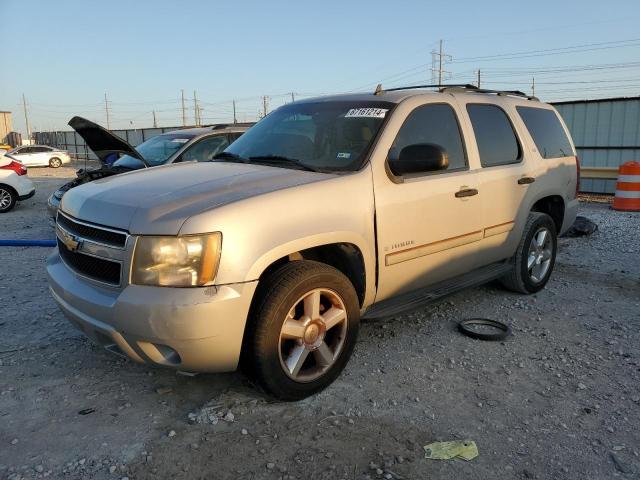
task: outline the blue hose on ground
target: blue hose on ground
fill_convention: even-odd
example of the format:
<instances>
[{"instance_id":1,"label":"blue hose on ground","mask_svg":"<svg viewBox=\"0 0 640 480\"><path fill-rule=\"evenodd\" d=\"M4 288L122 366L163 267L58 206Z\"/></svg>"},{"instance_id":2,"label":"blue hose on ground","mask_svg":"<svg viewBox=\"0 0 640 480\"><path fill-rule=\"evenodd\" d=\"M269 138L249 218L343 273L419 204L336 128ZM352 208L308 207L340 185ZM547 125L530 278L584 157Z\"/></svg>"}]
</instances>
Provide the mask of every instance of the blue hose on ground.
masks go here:
<instances>
[{"instance_id":1,"label":"blue hose on ground","mask_svg":"<svg viewBox=\"0 0 640 480\"><path fill-rule=\"evenodd\" d=\"M16 240L0 240L0 246L9 246L13 247L26 246L49 247L53 247L57 245L55 240L26 240L18 239Z\"/></svg>"}]
</instances>

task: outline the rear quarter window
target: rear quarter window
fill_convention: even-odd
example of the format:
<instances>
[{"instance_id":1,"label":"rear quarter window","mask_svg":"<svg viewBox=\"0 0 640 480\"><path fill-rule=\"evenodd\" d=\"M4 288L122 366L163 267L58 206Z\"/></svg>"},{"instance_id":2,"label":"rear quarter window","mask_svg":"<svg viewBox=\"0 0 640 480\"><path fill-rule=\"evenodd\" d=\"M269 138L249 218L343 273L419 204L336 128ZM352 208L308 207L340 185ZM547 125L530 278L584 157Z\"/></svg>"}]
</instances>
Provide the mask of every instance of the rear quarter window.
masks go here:
<instances>
[{"instance_id":1,"label":"rear quarter window","mask_svg":"<svg viewBox=\"0 0 640 480\"><path fill-rule=\"evenodd\" d=\"M531 107L516 106L516 109L533 139L540 154L544 158L553 158L574 156L573 148L556 114L553 110Z\"/></svg>"}]
</instances>

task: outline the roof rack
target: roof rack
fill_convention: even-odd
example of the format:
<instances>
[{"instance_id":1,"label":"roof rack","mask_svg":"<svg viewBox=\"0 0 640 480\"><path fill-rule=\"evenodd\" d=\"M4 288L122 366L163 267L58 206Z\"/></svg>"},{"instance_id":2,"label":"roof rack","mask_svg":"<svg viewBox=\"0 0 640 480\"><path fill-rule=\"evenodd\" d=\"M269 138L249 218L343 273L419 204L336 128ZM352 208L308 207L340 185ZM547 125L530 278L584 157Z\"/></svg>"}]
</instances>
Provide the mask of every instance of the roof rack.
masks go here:
<instances>
[{"instance_id":1,"label":"roof rack","mask_svg":"<svg viewBox=\"0 0 640 480\"><path fill-rule=\"evenodd\" d=\"M252 126L256 123L254 122L238 122L236 123L228 123L210 124L202 125L203 128L211 128L211 130L221 130L227 128L239 127Z\"/></svg>"},{"instance_id":2,"label":"roof rack","mask_svg":"<svg viewBox=\"0 0 640 480\"><path fill-rule=\"evenodd\" d=\"M539 101L537 97L515 90L503 90L483 89L471 84L444 84L422 85L418 85L392 88L388 89L383 89L381 84L378 84L374 93L375 95L379 95L384 92L431 88L438 88L440 92L453 91L457 91L471 93L475 93L496 94L500 96L516 96L528 99L528 100Z\"/></svg>"}]
</instances>

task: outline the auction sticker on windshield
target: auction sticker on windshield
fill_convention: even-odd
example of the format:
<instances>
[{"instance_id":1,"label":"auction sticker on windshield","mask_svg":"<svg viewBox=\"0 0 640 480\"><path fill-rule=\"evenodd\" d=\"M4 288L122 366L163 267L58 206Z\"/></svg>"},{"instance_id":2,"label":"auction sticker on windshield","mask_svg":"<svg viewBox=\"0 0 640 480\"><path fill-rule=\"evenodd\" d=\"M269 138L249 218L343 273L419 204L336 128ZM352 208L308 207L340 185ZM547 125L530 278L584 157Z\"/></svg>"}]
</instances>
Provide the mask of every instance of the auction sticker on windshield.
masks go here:
<instances>
[{"instance_id":1,"label":"auction sticker on windshield","mask_svg":"<svg viewBox=\"0 0 640 480\"><path fill-rule=\"evenodd\" d=\"M373 108L354 108L349 110L345 116L345 118L363 117L370 118L384 118L388 110L389 109Z\"/></svg>"}]
</instances>

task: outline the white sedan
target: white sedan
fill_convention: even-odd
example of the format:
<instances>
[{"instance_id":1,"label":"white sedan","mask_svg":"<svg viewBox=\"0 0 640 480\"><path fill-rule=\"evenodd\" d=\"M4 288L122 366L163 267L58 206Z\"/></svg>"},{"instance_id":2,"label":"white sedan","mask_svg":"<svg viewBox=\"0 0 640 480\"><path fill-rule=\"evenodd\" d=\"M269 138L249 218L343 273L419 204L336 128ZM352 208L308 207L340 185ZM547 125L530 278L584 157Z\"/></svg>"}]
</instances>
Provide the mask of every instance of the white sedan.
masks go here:
<instances>
[{"instance_id":1,"label":"white sedan","mask_svg":"<svg viewBox=\"0 0 640 480\"><path fill-rule=\"evenodd\" d=\"M67 151L57 149L53 147L42 145L26 145L14 149L8 152L9 155L23 163L26 167L39 166L48 166L53 168L57 168L65 164L70 162L70 157Z\"/></svg>"},{"instance_id":2,"label":"white sedan","mask_svg":"<svg viewBox=\"0 0 640 480\"><path fill-rule=\"evenodd\" d=\"M27 169L21 163L14 160L7 156L2 156L0 159L0 213L5 213L12 209L18 200L25 200L31 197L35 194L35 187L32 181L26 177Z\"/></svg>"}]
</instances>

